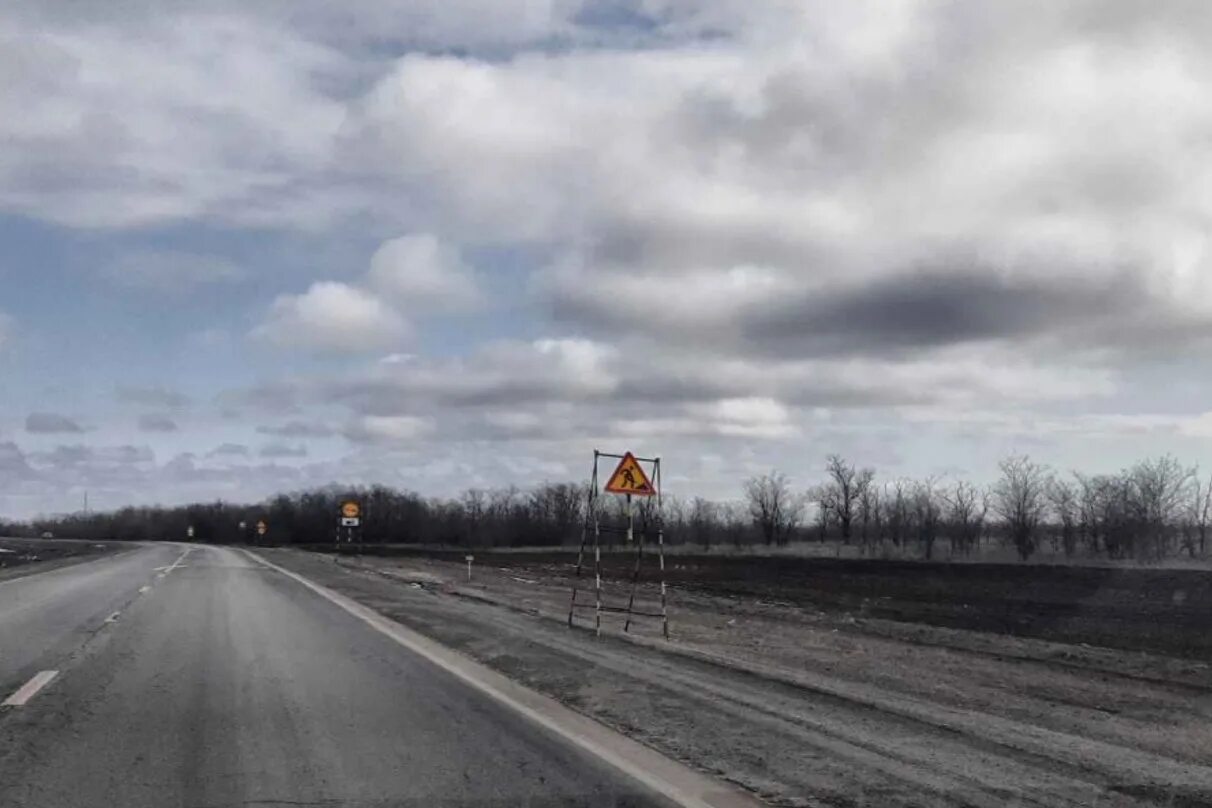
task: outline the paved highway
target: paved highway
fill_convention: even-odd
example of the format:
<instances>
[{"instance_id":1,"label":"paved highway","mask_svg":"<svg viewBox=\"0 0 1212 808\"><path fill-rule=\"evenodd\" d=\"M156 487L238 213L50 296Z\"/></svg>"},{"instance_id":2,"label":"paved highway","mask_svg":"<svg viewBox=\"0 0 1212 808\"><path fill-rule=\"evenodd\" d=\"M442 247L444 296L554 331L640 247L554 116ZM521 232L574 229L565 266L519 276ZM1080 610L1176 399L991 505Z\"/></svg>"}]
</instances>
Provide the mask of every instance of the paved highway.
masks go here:
<instances>
[{"instance_id":1,"label":"paved highway","mask_svg":"<svg viewBox=\"0 0 1212 808\"><path fill-rule=\"evenodd\" d=\"M626 775L533 721L528 721L304 585L234 549L161 544L0 583L0 698L26 702L0 708L0 806L93 806L217 808L221 806L450 806L669 805ZM43 688L37 689L43 671L59 672Z\"/></svg>"}]
</instances>

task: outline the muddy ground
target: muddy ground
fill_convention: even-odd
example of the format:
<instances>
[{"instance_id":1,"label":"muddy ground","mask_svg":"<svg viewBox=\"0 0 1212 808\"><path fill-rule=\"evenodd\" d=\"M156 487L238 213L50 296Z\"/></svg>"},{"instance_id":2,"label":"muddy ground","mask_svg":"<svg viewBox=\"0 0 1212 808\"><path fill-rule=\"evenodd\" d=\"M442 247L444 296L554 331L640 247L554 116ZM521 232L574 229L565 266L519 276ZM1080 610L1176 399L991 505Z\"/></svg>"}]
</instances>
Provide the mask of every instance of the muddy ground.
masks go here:
<instances>
[{"instance_id":1,"label":"muddy ground","mask_svg":"<svg viewBox=\"0 0 1212 808\"><path fill-rule=\"evenodd\" d=\"M271 558L330 585L688 764L741 784L777 805L1212 805L1212 670L1206 660L890 619L862 604L803 587L740 593L731 586L673 584L669 594L671 640L662 640L659 620L641 619L624 638L620 614L606 613L602 638L593 636L593 608L578 609L577 628L566 626L570 590L565 566L547 561L477 556L470 583L463 562L426 558L344 558L274 549ZM627 588L611 575L602 590L606 605L626 605ZM636 607L659 612L658 590L642 586ZM577 600L592 604L592 591L583 591Z\"/></svg>"}]
</instances>

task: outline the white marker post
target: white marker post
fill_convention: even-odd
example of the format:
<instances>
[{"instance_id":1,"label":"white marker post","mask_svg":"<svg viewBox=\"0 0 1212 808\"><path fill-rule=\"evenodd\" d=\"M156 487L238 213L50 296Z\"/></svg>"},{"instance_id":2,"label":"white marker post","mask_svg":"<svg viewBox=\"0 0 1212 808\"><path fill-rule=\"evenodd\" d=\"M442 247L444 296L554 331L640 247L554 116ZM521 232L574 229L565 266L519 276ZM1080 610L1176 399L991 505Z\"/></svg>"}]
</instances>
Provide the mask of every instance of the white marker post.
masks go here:
<instances>
[{"instance_id":1,"label":"white marker post","mask_svg":"<svg viewBox=\"0 0 1212 808\"><path fill-rule=\"evenodd\" d=\"M472 564L474 560L474 555L466 555L465 560L467 564L467 579L469 583L472 579Z\"/></svg>"}]
</instances>

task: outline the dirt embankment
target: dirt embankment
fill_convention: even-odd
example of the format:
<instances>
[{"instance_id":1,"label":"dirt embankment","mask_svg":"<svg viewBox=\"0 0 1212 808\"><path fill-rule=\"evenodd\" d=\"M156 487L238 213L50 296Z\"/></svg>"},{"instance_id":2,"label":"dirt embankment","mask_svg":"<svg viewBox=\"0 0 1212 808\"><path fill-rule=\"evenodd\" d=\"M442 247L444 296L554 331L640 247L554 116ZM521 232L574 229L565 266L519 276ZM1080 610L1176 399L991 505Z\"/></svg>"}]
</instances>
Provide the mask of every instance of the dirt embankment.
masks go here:
<instances>
[{"instance_id":1,"label":"dirt embankment","mask_svg":"<svg viewBox=\"0 0 1212 808\"><path fill-rule=\"evenodd\" d=\"M584 629L592 625L592 609L580 613L577 630L566 627L569 593L565 565L477 555L471 583L462 562L414 558L345 558L272 550L274 560L320 580L676 758L741 784L777 805L1212 805L1212 670L1202 661L889 620L831 603L826 609L809 605L810 593L783 599L714 593L697 586L675 585L670 594L672 641L661 640L659 621L641 620L624 639L618 614L608 614L601 639ZM608 604L626 602L626 587L612 577L604 588ZM643 585L638 596L641 610L656 609L657 589Z\"/></svg>"}]
</instances>

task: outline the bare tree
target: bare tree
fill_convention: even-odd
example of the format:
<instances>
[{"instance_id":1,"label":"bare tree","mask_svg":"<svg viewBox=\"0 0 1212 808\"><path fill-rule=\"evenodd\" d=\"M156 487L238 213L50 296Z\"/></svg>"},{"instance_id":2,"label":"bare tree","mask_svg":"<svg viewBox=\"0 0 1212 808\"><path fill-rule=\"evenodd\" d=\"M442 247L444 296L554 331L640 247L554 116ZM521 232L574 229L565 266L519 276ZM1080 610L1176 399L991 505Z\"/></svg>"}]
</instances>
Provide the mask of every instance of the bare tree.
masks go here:
<instances>
[{"instance_id":1,"label":"bare tree","mask_svg":"<svg viewBox=\"0 0 1212 808\"><path fill-rule=\"evenodd\" d=\"M911 504L913 521L917 529L919 545L922 549L924 559L932 561L934 545L938 536L942 510L941 510L936 478L930 477L913 485Z\"/></svg>"},{"instance_id":2,"label":"bare tree","mask_svg":"<svg viewBox=\"0 0 1212 808\"><path fill-rule=\"evenodd\" d=\"M1049 476L1046 467L1032 462L1026 455L1005 458L999 465L1002 475L992 489L992 507L1005 522L1011 539L1021 560L1027 560L1035 551L1038 528L1046 508L1045 492Z\"/></svg>"},{"instance_id":3,"label":"bare tree","mask_svg":"<svg viewBox=\"0 0 1212 808\"><path fill-rule=\"evenodd\" d=\"M826 469L830 479L824 484L815 488L812 493L822 511L822 521L825 525L830 521L836 522L840 529L841 538L844 543L849 543L852 535L852 529L856 508L862 497L864 491L871 485L875 472L870 469L857 469L839 455L833 454L827 458Z\"/></svg>"},{"instance_id":4,"label":"bare tree","mask_svg":"<svg viewBox=\"0 0 1212 808\"><path fill-rule=\"evenodd\" d=\"M1200 486L1200 481L1196 480L1193 489L1194 496L1191 500L1191 522L1193 522L1200 541L1200 555L1207 555L1208 523L1212 518L1212 475L1204 486ZM1190 548L1191 555L1195 555L1194 548Z\"/></svg>"},{"instance_id":5,"label":"bare tree","mask_svg":"<svg viewBox=\"0 0 1212 808\"><path fill-rule=\"evenodd\" d=\"M967 482L959 481L944 496L947 507L946 518L949 527L952 555L969 556L979 541L989 507L988 494Z\"/></svg>"},{"instance_id":6,"label":"bare tree","mask_svg":"<svg viewBox=\"0 0 1212 808\"><path fill-rule=\"evenodd\" d=\"M770 474L753 477L746 482L745 490L750 516L767 545L786 543L802 518L803 503L791 493L787 477L777 471Z\"/></svg>"},{"instance_id":7,"label":"bare tree","mask_svg":"<svg viewBox=\"0 0 1212 808\"><path fill-rule=\"evenodd\" d=\"M864 555L869 551L871 536L882 537L882 513L880 489L872 483L864 487L859 500L860 542Z\"/></svg>"},{"instance_id":8,"label":"bare tree","mask_svg":"<svg viewBox=\"0 0 1212 808\"><path fill-rule=\"evenodd\" d=\"M724 534L734 547L739 548L744 544L750 523L745 503L730 501L721 504L717 509L717 514L722 524Z\"/></svg>"},{"instance_id":9,"label":"bare tree","mask_svg":"<svg viewBox=\"0 0 1212 808\"><path fill-rule=\"evenodd\" d=\"M1153 460L1143 461L1132 468L1130 475L1134 494L1138 503L1137 509L1144 523L1145 535L1148 551L1152 558L1159 559L1165 556L1168 550L1174 526L1178 520L1181 508L1189 498L1192 482L1195 478L1195 468L1182 466L1173 456L1166 455Z\"/></svg>"},{"instance_id":10,"label":"bare tree","mask_svg":"<svg viewBox=\"0 0 1212 808\"><path fill-rule=\"evenodd\" d=\"M1061 543L1066 557L1070 558L1075 554L1077 535L1076 525L1078 520L1079 507L1077 490L1072 482L1054 476L1049 479L1047 486L1047 497L1061 532Z\"/></svg>"},{"instance_id":11,"label":"bare tree","mask_svg":"<svg viewBox=\"0 0 1212 808\"><path fill-rule=\"evenodd\" d=\"M464 519L466 520L468 544L473 546L478 542L481 526L486 516L487 506L487 497L484 491L478 488L471 488L464 492L461 502L463 510Z\"/></svg>"},{"instance_id":12,"label":"bare tree","mask_svg":"<svg viewBox=\"0 0 1212 808\"><path fill-rule=\"evenodd\" d=\"M691 501L687 519L691 542L702 545L705 550L710 549L712 535L718 524L718 509L717 504L696 495Z\"/></svg>"},{"instance_id":13,"label":"bare tree","mask_svg":"<svg viewBox=\"0 0 1212 808\"><path fill-rule=\"evenodd\" d=\"M910 499L908 485L905 480L896 480L887 487L883 496L884 522L893 545L899 548L904 540L908 529L910 518Z\"/></svg>"}]
</instances>

